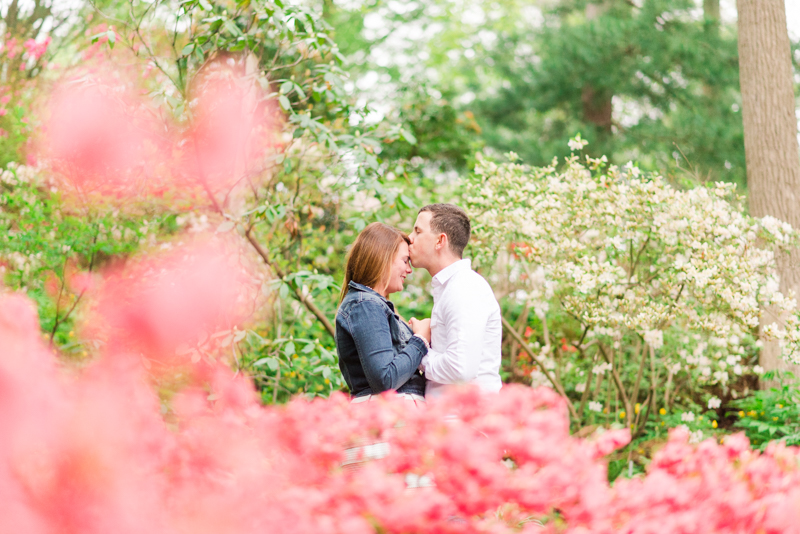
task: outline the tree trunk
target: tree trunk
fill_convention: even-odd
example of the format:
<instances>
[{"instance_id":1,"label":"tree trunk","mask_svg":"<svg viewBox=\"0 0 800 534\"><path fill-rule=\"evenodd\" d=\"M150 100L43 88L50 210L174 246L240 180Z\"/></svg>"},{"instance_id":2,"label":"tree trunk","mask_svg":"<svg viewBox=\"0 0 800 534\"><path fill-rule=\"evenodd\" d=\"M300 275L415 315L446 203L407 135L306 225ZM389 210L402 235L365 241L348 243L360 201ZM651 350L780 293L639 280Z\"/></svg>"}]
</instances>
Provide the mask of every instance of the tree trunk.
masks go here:
<instances>
[{"instance_id":1,"label":"tree trunk","mask_svg":"<svg viewBox=\"0 0 800 534\"><path fill-rule=\"evenodd\" d=\"M708 21L712 22L718 26L720 19L720 0L703 0L704 18Z\"/></svg>"},{"instance_id":2,"label":"tree trunk","mask_svg":"<svg viewBox=\"0 0 800 534\"><path fill-rule=\"evenodd\" d=\"M720 24L720 0L703 0L704 22L706 32L718 37Z\"/></svg>"},{"instance_id":3,"label":"tree trunk","mask_svg":"<svg viewBox=\"0 0 800 534\"><path fill-rule=\"evenodd\" d=\"M750 211L753 216L760 217L770 215L789 223L796 229L800 229L800 159L798 149L792 67L784 1L780 0L738 0L738 12L740 83L743 107L742 109ZM781 291L793 290L800 295L800 253L778 255L777 260ZM798 376L800 367L788 364L781 358L776 344L770 343L761 351L761 365L767 370L790 369ZM766 309L763 324L774 322L774 315Z\"/></svg>"},{"instance_id":4,"label":"tree trunk","mask_svg":"<svg viewBox=\"0 0 800 534\"><path fill-rule=\"evenodd\" d=\"M613 122L613 107L612 103L613 93L611 90L604 88L599 89L589 84L582 87L581 98L583 120L594 125L603 131L610 132ZM599 18L608 10L609 6L605 0L587 3L585 10L586 20L590 22Z\"/></svg>"}]
</instances>

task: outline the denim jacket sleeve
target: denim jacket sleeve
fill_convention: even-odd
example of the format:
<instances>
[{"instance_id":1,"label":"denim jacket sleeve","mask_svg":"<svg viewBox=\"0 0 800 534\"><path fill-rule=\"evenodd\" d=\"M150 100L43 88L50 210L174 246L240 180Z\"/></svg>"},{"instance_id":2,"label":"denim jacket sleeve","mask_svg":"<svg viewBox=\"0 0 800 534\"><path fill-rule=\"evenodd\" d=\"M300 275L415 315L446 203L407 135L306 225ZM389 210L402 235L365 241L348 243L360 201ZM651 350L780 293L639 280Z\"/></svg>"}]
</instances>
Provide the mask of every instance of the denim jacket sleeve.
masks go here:
<instances>
[{"instance_id":1,"label":"denim jacket sleeve","mask_svg":"<svg viewBox=\"0 0 800 534\"><path fill-rule=\"evenodd\" d=\"M379 393L388 390L395 390L405 384L417 370L423 357L428 351L422 339L412 337L402 350L394 349L387 311L379 301L363 300L353 307L347 318L348 326L356 347L361 364L370 387L373 393Z\"/></svg>"}]
</instances>

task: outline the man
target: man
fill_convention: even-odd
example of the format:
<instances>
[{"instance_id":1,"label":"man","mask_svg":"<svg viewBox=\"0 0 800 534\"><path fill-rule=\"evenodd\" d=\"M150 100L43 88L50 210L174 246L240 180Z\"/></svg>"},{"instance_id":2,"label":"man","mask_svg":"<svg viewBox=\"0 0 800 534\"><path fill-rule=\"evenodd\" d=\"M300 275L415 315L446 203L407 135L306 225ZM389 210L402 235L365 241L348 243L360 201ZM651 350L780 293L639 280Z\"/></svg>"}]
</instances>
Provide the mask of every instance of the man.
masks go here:
<instances>
[{"instance_id":1,"label":"man","mask_svg":"<svg viewBox=\"0 0 800 534\"><path fill-rule=\"evenodd\" d=\"M410 239L410 256L413 267L427 269L432 277L432 290L434 302L431 319L427 320L431 329L431 346L421 365L427 378L426 395L434 398L451 384L468 383L478 385L484 392L498 392L502 386L500 375L502 326L500 308L487 281L472 269L470 259L461 259L470 236L470 221L463 209L451 204L431 204L420 209ZM412 324L419 320L411 319Z\"/></svg>"}]
</instances>

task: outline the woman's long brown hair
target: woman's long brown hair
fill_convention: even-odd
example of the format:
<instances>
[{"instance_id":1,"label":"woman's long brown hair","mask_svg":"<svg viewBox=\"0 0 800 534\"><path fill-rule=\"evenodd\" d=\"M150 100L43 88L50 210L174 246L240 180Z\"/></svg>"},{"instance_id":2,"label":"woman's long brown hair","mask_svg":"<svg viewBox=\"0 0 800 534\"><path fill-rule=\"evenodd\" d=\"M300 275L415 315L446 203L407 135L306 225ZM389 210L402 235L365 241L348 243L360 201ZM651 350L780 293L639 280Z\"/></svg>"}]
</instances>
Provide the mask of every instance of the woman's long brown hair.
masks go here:
<instances>
[{"instance_id":1,"label":"woman's long brown hair","mask_svg":"<svg viewBox=\"0 0 800 534\"><path fill-rule=\"evenodd\" d=\"M348 255L346 265L345 277L340 296L340 304L347 293L350 280L374 289L375 289L388 278L392 262L402 242L410 243L410 239L406 234L391 226L377 222L370 224L359 234Z\"/></svg>"}]
</instances>

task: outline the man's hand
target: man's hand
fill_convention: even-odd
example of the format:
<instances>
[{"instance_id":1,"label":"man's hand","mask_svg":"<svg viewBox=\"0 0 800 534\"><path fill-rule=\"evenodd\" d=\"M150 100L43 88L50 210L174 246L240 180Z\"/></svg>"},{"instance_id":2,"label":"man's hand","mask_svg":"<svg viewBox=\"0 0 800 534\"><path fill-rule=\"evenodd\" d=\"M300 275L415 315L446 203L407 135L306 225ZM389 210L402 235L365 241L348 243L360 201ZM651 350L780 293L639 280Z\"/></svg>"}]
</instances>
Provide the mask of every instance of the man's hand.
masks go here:
<instances>
[{"instance_id":1,"label":"man's hand","mask_svg":"<svg viewBox=\"0 0 800 534\"><path fill-rule=\"evenodd\" d=\"M409 321L409 324L414 334L416 334L424 338L430 345L431 341L431 329L430 324L431 320L429 318L427 319L419 320L415 318L411 318Z\"/></svg>"}]
</instances>

